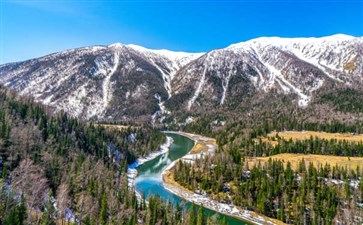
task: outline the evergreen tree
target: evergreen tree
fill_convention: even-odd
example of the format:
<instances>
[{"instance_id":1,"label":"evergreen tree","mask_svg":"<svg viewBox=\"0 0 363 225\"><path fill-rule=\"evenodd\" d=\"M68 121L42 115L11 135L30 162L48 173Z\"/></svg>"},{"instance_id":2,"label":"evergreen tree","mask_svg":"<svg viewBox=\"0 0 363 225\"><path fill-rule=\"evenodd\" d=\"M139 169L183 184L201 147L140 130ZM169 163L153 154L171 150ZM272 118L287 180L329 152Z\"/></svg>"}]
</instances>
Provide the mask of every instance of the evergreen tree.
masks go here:
<instances>
[{"instance_id":1,"label":"evergreen tree","mask_svg":"<svg viewBox=\"0 0 363 225\"><path fill-rule=\"evenodd\" d=\"M196 221L195 212L195 206L194 201L191 205L189 219L189 225L196 225L197 219Z\"/></svg>"},{"instance_id":2,"label":"evergreen tree","mask_svg":"<svg viewBox=\"0 0 363 225\"><path fill-rule=\"evenodd\" d=\"M7 173L7 171L5 163L3 161L2 166L2 170L1 177L2 179L6 179Z\"/></svg>"},{"instance_id":3,"label":"evergreen tree","mask_svg":"<svg viewBox=\"0 0 363 225\"><path fill-rule=\"evenodd\" d=\"M18 217L19 225L25 224L25 222L27 218L27 213L26 202L24 197L22 194L21 199L21 201L18 207L17 208Z\"/></svg>"},{"instance_id":4,"label":"evergreen tree","mask_svg":"<svg viewBox=\"0 0 363 225\"><path fill-rule=\"evenodd\" d=\"M99 224L100 224L104 225L108 223L108 219L107 221L108 215L108 211L107 200L107 196L105 192L106 191L103 191L100 202L100 207L99 220Z\"/></svg>"},{"instance_id":5,"label":"evergreen tree","mask_svg":"<svg viewBox=\"0 0 363 225\"><path fill-rule=\"evenodd\" d=\"M51 191L48 195L48 201L44 210L43 209L43 213L41 221L41 225L56 225L55 221L54 220L54 213L55 211L52 200L52 194Z\"/></svg>"},{"instance_id":6,"label":"evergreen tree","mask_svg":"<svg viewBox=\"0 0 363 225\"><path fill-rule=\"evenodd\" d=\"M200 205L198 208L197 224L198 225L203 225L204 223L203 209Z\"/></svg>"}]
</instances>

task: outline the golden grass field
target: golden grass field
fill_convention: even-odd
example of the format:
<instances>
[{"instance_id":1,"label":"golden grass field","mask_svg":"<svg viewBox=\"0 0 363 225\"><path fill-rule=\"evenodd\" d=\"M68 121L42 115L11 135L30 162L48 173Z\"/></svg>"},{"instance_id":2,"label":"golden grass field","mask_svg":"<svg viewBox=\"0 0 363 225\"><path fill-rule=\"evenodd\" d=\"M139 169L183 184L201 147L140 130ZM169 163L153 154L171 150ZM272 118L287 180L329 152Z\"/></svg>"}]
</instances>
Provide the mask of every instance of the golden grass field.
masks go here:
<instances>
[{"instance_id":1,"label":"golden grass field","mask_svg":"<svg viewBox=\"0 0 363 225\"><path fill-rule=\"evenodd\" d=\"M204 147L205 148L207 147L201 143L196 143L194 147L191 149L190 153L195 154L200 152L203 151Z\"/></svg>"},{"instance_id":2,"label":"golden grass field","mask_svg":"<svg viewBox=\"0 0 363 225\"><path fill-rule=\"evenodd\" d=\"M278 135L283 138L288 139L293 138L291 139L300 140L307 139L311 137L311 136L320 138L325 139L331 139L344 140L356 142L361 141L363 141L363 134L340 133L328 133L324 132L308 131L286 131L284 132L279 132ZM272 137L276 135L276 132L271 132L268 136Z\"/></svg>"},{"instance_id":3,"label":"golden grass field","mask_svg":"<svg viewBox=\"0 0 363 225\"><path fill-rule=\"evenodd\" d=\"M302 140L309 139L311 136L329 140L333 139L340 140L345 140L351 142L356 142L363 141L363 134L340 133L328 133L324 132L308 131L286 131L282 132L272 132L267 135L267 137L261 137L262 141L271 143L273 146L277 144L279 142L271 140L272 137L276 137L276 134L283 139L288 140L290 139L295 140Z\"/></svg>"},{"instance_id":4,"label":"golden grass field","mask_svg":"<svg viewBox=\"0 0 363 225\"><path fill-rule=\"evenodd\" d=\"M363 167L363 157L352 157L338 156L318 155L310 154L304 155L306 154L299 154L284 153L266 157L255 157L247 158L248 164L250 168L259 163L260 161L261 165L267 162L270 158L273 160L279 160L283 161L283 162L286 167L287 162L290 162L293 169L297 169L300 161L304 160L307 167L311 161L317 169L318 168L327 164L331 166L337 166L355 170L359 166L361 170Z\"/></svg>"}]
</instances>

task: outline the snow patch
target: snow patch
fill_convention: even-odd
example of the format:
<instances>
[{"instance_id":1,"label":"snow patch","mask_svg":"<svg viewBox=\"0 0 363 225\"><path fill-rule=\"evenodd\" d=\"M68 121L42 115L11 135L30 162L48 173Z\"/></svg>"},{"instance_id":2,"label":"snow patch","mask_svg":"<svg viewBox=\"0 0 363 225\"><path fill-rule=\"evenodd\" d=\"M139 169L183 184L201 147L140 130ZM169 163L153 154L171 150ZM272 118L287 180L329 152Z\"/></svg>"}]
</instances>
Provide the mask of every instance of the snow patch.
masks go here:
<instances>
[{"instance_id":1,"label":"snow patch","mask_svg":"<svg viewBox=\"0 0 363 225\"><path fill-rule=\"evenodd\" d=\"M204 64L204 70L202 74L202 76L197 87L193 96L189 101L188 104L188 110L190 110L192 105L193 105L195 101L198 97L205 82L206 73L208 69L208 64ZM209 56L209 54L208 53L205 59L205 62L208 62Z\"/></svg>"},{"instance_id":2,"label":"snow patch","mask_svg":"<svg viewBox=\"0 0 363 225\"><path fill-rule=\"evenodd\" d=\"M282 82L278 82L281 86L282 87L282 83L291 90L295 92L299 97L298 105L301 107L306 107L308 104L310 100L310 97L306 95L300 90L296 87L292 85L289 81L287 81L281 73L281 72L271 65L267 63L265 63L265 65L269 70L271 74L272 74L275 79L275 77ZM286 89L283 88L285 91Z\"/></svg>"},{"instance_id":3,"label":"snow patch","mask_svg":"<svg viewBox=\"0 0 363 225\"><path fill-rule=\"evenodd\" d=\"M229 71L228 76L223 80L222 81L222 86L223 90L221 99L220 104L221 105L223 105L225 100L226 94L226 93L228 89L229 82L232 75L232 73L233 72Z\"/></svg>"},{"instance_id":4,"label":"snow patch","mask_svg":"<svg viewBox=\"0 0 363 225\"><path fill-rule=\"evenodd\" d=\"M103 87L102 85L103 91L103 110L105 111L108 106L110 101L111 101L112 95L112 85L110 81L111 77L115 74L119 66L119 59L120 55L119 51L115 50L114 55L113 64L114 64L110 72L106 77L103 82Z\"/></svg>"},{"instance_id":5,"label":"snow patch","mask_svg":"<svg viewBox=\"0 0 363 225\"><path fill-rule=\"evenodd\" d=\"M152 119L152 124L155 124L155 120L157 117L157 116L166 114L170 114L171 112L166 109L164 105L164 101L162 101L161 96L159 94L155 94L154 96L157 100L158 102L159 110L158 110L154 113L153 113L151 117ZM161 117L161 123L162 121L163 117L162 119Z\"/></svg>"}]
</instances>

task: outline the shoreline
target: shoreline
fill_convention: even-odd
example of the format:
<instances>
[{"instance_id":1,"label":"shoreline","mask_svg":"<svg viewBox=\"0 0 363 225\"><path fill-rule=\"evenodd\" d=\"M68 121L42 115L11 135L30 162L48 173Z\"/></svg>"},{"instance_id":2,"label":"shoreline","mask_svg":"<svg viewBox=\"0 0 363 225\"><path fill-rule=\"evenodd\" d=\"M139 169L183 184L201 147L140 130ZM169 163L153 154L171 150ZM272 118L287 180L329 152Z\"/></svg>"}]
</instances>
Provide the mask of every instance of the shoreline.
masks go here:
<instances>
[{"instance_id":1,"label":"shoreline","mask_svg":"<svg viewBox=\"0 0 363 225\"><path fill-rule=\"evenodd\" d=\"M239 209L239 208L232 204L221 203L217 201L213 200L206 195L200 194L195 193L188 189L182 186L174 180L174 176L172 170L176 163L181 160L192 163L197 159L206 155L210 155L215 153L217 149L216 140L212 138L205 137L200 135L187 133L183 132L169 132L182 135L194 141L194 146L187 155L176 160L169 165L162 173L162 179L164 188L183 199L189 202L193 202L197 205L201 206L225 215L230 216L243 222L255 224L284 224L283 222L261 215L260 215L253 211Z\"/></svg>"},{"instance_id":2,"label":"shoreline","mask_svg":"<svg viewBox=\"0 0 363 225\"><path fill-rule=\"evenodd\" d=\"M170 137L166 137L166 142L159 146L159 151L156 151L151 153L144 157L136 159L134 163L128 165L127 173L128 183L128 187L131 189L135 187L135 180L138 174L137 169L138 167L147 162L154 159L159 156L163 154L168 152L169 150L170 145L173 143L173 139ZM141 197L140 193L138 193L135 189L136 195L137 193L138 198Z\"/></svg>"}]
</instances>

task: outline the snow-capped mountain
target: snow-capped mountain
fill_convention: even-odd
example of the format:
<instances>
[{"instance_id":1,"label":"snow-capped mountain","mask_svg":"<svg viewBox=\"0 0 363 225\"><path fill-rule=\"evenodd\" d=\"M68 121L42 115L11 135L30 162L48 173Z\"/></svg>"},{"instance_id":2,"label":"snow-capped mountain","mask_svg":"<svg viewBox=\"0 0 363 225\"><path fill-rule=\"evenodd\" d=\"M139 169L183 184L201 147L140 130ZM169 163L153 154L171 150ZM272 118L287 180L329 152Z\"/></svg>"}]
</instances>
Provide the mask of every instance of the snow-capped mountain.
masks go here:
<instances>
[{"instance_id":1,"label":"snow-capped mountain","mask_svg":"<svg viewBox=\"0 0 363 225\"><path fill-rule=\"evenodd\" d=\"M174 92L171 94L175 97L181 95L188 96L183 106L189 109L197 104L202 105L206 103L197 101L199 96L209 96L207 99L214 104L222 105L229 101L236 101L250 92L269 92L273 89L282 94L296 94L298 98L298 105L304 107L309 103L315 91L322 87L326 82L333 82L351 86L361 86L363 79L363 39L345 35L336 35L322 38L258 38L249 41L231 45L227 48L211 51L190 63L176 74L172 84Z\"/></svg>"},{"instance_id":2,"label":"snow-capped mountain","mask_svg":"<svg viewBox=\"0 0 363 225\"><path fill-rule=\"evenodd\" d=\"M213 106L223 108L238 104L243 98L254 98L256 95L270 93L295 96L297 106L304 107L310 103L316 92L329 84L361 88L363 80L363 38L344 35L335 35L321 38L293 38L263 37L231 45L226 48L198 54L160 50L151 50L140 46L116 44L108 46L98 46L75 49L22 62L0 65L0 82L17 90L22 94L31 95L37 100L54 107L57 110L65 110L73 115L87 119L112 119L116 120L144 116L148 118L162 107L162 110L191 110Z\"/></svg>"},{"instance_id":3,"label":"snow-capped mountain","mask_svg":"<svg viewBox=\"0 0 363 225\"><path fill-rule=\"evenodd\" d=\"M170 83L175 73L188 62L200 56L202 54L193 54L163 50L150 50L134 45L113 44L109 46L98 46L81 48L53 54L44 57L23 62L6 64L1 66L0 82L19 91L22 95L32 95L37 100L54 107L57 111L64 110L75 116L87 119L100 119L117 118L150 115L159 109L157 97L163 102L170 97L171 88Z\"/></svg>"}]
</instances>

